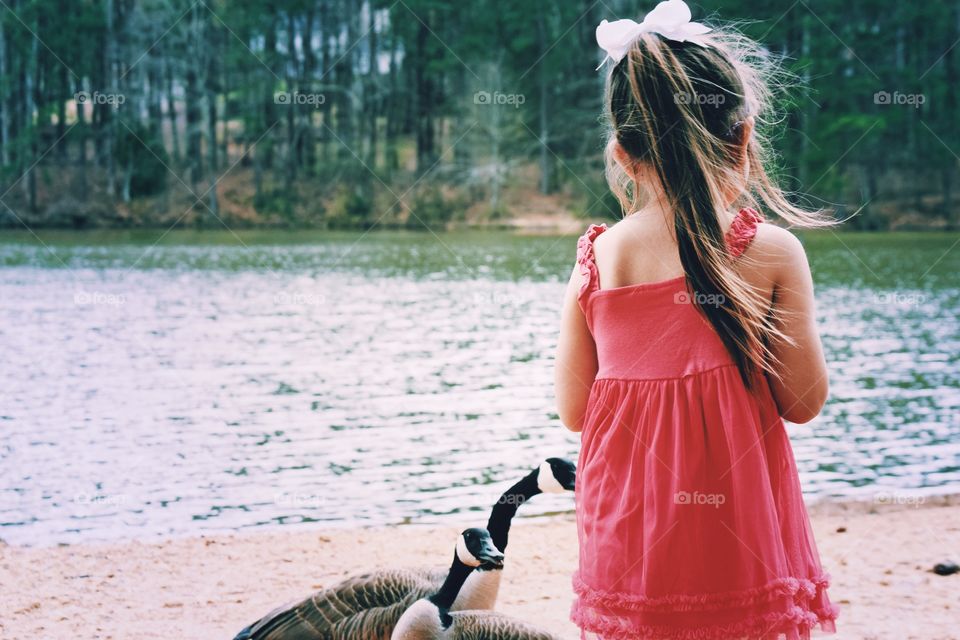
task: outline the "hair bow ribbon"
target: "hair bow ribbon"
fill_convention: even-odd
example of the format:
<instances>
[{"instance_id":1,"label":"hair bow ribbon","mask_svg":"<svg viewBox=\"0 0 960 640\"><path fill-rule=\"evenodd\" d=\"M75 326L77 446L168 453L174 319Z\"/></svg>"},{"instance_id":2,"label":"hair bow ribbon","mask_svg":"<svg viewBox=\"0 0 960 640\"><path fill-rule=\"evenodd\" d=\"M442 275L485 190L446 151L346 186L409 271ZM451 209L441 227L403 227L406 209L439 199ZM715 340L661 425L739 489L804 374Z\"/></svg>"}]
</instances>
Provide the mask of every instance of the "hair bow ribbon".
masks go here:
<instances>
[{"instance_id":1,"label":"hair bow ribbon","mask_svg":"<svg viewBox=\"0 0 960 640\"><path fill-rule=\"evenodd\" d=\"M599 46L608 54L597 68L601 68L608 58L615 64L619 63L636 40L642 33L649 32L656 33L668 39L680 42L690 41L700 44L698 36L708 33L712 30L705 25L691 21L692 14L689 8L683 0L668 0L658 3L655 8L646 15L641 24L629 19L623 19L612 22L604 20L596 28L596 38Z\"/></svg>"}]
</instances>

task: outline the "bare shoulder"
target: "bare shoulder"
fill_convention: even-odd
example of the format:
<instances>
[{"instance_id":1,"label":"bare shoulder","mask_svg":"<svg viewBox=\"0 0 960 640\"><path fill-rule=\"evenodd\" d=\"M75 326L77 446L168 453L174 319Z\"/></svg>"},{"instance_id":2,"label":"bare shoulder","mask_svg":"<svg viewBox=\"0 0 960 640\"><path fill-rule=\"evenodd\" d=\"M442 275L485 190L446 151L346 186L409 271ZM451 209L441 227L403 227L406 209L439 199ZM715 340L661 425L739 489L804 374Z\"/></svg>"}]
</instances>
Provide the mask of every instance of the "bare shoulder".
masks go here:
<instances>
[{"instance_id":1,"label":"bare shoulder","mask_svg":"<svg viewBox=\"0 0 960 640\"><path fill-rule=\"evenodd\" d=\"M806 255L803 245L797 237L788 230L770 223L763 223L757 226L756 236L747 249L743 256L756 268L763 269L772 280L780 280L783 275L794 273L798 270L808 270Z\"/></svg>"}]
</instances>

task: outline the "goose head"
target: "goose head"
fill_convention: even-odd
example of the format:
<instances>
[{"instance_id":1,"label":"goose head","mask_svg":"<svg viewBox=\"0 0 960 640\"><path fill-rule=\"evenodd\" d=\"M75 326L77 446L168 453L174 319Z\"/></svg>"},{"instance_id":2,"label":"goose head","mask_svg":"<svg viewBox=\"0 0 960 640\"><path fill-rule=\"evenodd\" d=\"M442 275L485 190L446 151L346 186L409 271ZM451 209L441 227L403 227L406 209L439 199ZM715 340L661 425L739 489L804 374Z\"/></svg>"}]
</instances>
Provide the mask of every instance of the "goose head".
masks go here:
<instances>
[{"instance_id":1,"label":"goose head","mask_svg":"<svg viewBox=\"0 0 960 640\"><path fill-rule=\"evenodd\" d=\"M446 632L454 621L449 612L467 578L477 569L502 568L504 556L494 545L489 532L481 528L471 528L463 531L457 538L454 558L444 582L437 591L428 597L420 599L407 608L395 625L390 640L423 640L447 637Z\"/></svg>"},{"instance_id":2,"label":"goose head","mask_svg":"<svg viewBox=\"0 0 960 640\"><path fill-rule=\"evenodd\" d=\"M457 559L466 566L475 568L490 569L495 568L499 569L503 567L504 559L504 554L497 549L488 530L481 528L471 528L463 531L457 539L456 550Z\"/></svg>"},{"instance_id":3,"label":"goose head","mask_svg":"<svg viewBox=\"0 0 960 640\"><path fill-rule=\"evenodd\" d=\"M542 493L562 493L566 491L574 491L576 467L574 463L567 459L552 457L545 460L541 463L537 475L537 485Z\"/></svg>"}]
</instances>

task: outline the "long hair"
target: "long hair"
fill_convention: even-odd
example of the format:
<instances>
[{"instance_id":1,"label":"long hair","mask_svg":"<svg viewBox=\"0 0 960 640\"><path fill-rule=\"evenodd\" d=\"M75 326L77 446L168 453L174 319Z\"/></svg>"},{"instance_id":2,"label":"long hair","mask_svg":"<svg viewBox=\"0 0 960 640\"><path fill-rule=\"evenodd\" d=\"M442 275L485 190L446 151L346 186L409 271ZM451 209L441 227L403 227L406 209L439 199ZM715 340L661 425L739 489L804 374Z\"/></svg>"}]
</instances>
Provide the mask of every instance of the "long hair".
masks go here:
<instances>
[{"instance_id":1,"label":"long hair","mask_svg":"<svg viewBox=\"0 0 960 640\"><path fill-rule=\"evenodd\" d=\"M738 275L727 252L720 216L731 194L739 194L736 204L758 208L795 226L825 226L833 223L823 212L805 210L791 203L767 172L770 154L763 137L763 127L770 124L771 90L780 67L756 43L732 31L714 30L696 43L671 41L651 32L642 34L608 76L606 100L611 129L611 143L615 139L646 175L657 182L674 213L673 229L692 301L718 334L748 388L753 388L756 372L765 371L777 376L770 343L789 339L777 328L778 320L770 311L767 301ZM613 157L612 143L607 145L606 161L607 182L628 215L643 205L644 189ZM745 122L752 118L756 126L748 141Z\"/></svg>"}]
</instances>

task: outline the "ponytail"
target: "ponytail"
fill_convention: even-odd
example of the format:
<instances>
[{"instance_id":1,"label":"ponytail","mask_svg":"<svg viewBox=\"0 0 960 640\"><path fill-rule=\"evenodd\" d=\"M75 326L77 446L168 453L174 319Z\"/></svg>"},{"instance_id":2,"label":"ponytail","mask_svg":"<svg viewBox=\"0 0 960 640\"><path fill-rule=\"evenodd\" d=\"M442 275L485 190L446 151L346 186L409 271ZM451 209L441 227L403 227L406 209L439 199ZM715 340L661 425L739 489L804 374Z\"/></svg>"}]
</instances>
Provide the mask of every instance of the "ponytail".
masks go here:
<instances>
[{"instance_id":1,"label":"ponytail","mask_svg":"<svg viewBox=\"0 0 960 640\"><path fill-rule=\"evenodd\" d=\"M753 388L757 372L764 371L776 375L774 358L768 344L775 339L789 340L778 330L764 298L739 276L727 251L721 224L724 194L740 192L743 206L757 206L762 202L766 210L797 226L822 226L831 223L819 212L807 212L793 205L765 172L766 153L759 132L746 142L744 120L763 118L769 103L769 91L761 56L747 39L716 30L704 36L705 45L667 40L653 33L642 34L621 61L612 70L608 81L607 98L613 140L620 144L634 162L651 170L674 213L674 232L691 299L719 336L748 388ZM606 177L627 215L638 210L642 202L641 186L613 159L612 148L608 145Z\"/></svg>"}]
</instances>

